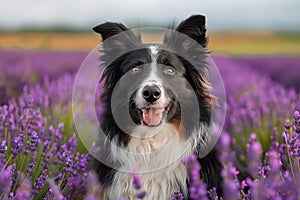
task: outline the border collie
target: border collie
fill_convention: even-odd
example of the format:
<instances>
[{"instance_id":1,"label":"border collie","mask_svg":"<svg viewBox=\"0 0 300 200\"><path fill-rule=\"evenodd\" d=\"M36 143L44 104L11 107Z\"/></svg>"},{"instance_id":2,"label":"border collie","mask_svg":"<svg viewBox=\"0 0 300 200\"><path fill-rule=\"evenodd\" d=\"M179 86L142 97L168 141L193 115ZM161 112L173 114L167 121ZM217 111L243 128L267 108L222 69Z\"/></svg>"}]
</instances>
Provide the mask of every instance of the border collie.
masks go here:
<instances>
[{"instance_id":1,"label":"border collie","mask_svg":"<svg viewBox=\"0 0 300 200\"><path fill-rule=\"evenodd\" d=\"M106 140L101 144L105 146L97 154L101 154L105 162L94 159L92 167L96 173L103 188L101 194L102 199L116 200L122 196L128 199L135 199L136 190L132 182L130 171L135 170L141 178L143 188L147 193L145 199L171 199L171 195L175 192L182 192L187 200L190 178L183 160L189 155L194 154L198 155L198 160L201 165L200 176L209 189L216 187L219 194L221 193L221 185L222 179L220 175L222 166L214 150L210 150L205 156L199 156L203 148L208 145L211 137L211 125L212 107L215 98L209 92L209 84L207 78L207 71L209 67L205 60L208 53L206 49L208 41L206 35L205 17L201 15L193 15L165 33L162 44L148 44L142 43L140 35L119 23L107 22L94 27L94 31L102 36L102 54L101 59L103 67L102 79L103 83L103 89L101 98L104 110L101 114L101 128Z\"/></svg>"}]
</instances>

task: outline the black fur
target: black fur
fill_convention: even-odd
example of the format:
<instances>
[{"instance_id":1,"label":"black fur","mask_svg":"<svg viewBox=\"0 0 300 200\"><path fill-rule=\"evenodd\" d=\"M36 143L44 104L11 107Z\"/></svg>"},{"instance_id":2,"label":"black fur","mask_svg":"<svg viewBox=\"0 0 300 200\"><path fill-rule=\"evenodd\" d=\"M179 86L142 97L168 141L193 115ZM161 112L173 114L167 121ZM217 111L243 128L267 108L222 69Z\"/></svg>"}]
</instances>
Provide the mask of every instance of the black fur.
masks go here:
<instances>
[{"instance_id":1,"label":"black fur","mask_svg":"<svg viewBox=\"0 0 300 200\"><path fill-rule=\"evenodd\" d=\"M103 103L104 109L101 118L101 129L110 141L117 136L118 140L118 145L123 146L129 145L130 137L120 129L114 120L111 108L111 102L112 92L118 81L130 68L130 66L137 66L149 63L151 59L146 45L142 44L140 36L136 35L123 25L116 23L108 22L92 28L102 36L103 46L103 54L102 59L104 62L104 69L102 79L104 85L101 98ZM163 48L168 49L172 51L161 50L156 63L160 64L172 66L178 71L180 76L189 82L196 94L199 106L199 110L201 110L200 123L205 123L208 127L211 122L211 107L214 100L210 95L208 89L209 84L206 76L207 66L204 60L207 55L206 47L208 42L206 36L205 17L201 15L194 15L183 21L179 25L175 30L188 36L187 39L183 38L179 39L171 32L167 32L164 37ZM220 174L222 169L222 165L213 149L205 158L198 158L202 168L200 174L200 176L207 185L209 189L216 186L219 196L222 192L221 187L222 179ZM93 162L92 167L96 172L104 188L110 185L115 172L115 170L103 164L96 159ZM177 98L170 92L169 96L174 97L174 105L172 105L173 110L169 111L168 118L169 123L181 117L180 106L176 102ZM138 125L140 120L133 101L131 103L130 114L134 122ZM139 50L128 52L124 51L129 47L138 47ZM171 51L179 52L190 57L183 57ZM108 43L104 42L110 37L116 37ZM118 59L114 60L112 55L119 55ZM190 127L188 120L184 127ZM188 97L182 97L184 101L188 101ZM193 113L193 107L187 107L187 109L191 109L191 113ZM196 43L200 44L203 48L198 48ZM118 33L127 32L118 37ZM180 79L175 83L180 86ZM188 62L191 58L193 63Z\"/></svg>"}]
</instances>

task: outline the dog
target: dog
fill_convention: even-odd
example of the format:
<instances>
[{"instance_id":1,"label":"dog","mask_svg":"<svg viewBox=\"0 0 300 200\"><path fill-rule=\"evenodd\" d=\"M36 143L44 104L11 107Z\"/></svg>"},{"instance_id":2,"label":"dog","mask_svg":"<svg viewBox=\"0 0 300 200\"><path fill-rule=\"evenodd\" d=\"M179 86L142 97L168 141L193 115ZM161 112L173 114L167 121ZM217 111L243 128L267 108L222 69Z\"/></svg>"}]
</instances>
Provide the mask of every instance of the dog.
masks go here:
<instances>
[{"instance_id":1,"label":"dog","mask_svg":"<svg viewBox=\"0 0 300 200\"><path fill-rule=\"evenodd\" d=\"M101 98L103 109L101 116L101 135L105 135L105 141L101 143L102 147L96 154L102 155L102 162L95 158L92 164L92 168L96 173L102 186L101 199L115 200L124 197L128 199L134 199L137 192L129 172L135 169L141 179L143 188L147 193L145 199L171 199L173 192L181 192L188 200L190 180L187 168L184 163L184 159L191 154L199 155L197 159L201 166L200 176L207 185L207 190L216 187L219 195L222 193L221 188L222 179L221 175L222 165L214 149L210 150L208 154L204 157L199 156L201 151L210 141L211 133L210 129L212 110L215 98L209 92L209 84L207 78L207 71L209 67L204 60L209 53L206 49L208 42L206 34L206 24L205 16L199 15L193 15L183 21L176 27L166 32L162 44L143 44L140 35L135 33L121 23L107 22L94 27L93 30L102 36L102 54L101 58L103 70L102 77L103 86Z\"/></svg>"}]
</instances>

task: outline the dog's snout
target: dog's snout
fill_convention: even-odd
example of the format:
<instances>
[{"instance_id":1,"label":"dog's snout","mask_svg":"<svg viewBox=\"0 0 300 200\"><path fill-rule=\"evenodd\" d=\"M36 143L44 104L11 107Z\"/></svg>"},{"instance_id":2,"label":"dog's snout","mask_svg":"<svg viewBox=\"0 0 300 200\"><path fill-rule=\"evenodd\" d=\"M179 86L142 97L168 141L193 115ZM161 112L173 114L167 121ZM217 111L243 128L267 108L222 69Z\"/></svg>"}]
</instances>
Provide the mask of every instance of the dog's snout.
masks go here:
<instances>
[{"instance_id":1,"label":"dog's snout","mask_svg":"<svg viewBox=\"0 0 300 200\"><path fill-rule=\"evenodd\" d=\"M143 98L148 102L152 103L153 102L154 102L159 99L161 95L161 91L159 87L155 85L151 85L153 86L145 86L142 91Z\"/></svg>"}]
</instances>

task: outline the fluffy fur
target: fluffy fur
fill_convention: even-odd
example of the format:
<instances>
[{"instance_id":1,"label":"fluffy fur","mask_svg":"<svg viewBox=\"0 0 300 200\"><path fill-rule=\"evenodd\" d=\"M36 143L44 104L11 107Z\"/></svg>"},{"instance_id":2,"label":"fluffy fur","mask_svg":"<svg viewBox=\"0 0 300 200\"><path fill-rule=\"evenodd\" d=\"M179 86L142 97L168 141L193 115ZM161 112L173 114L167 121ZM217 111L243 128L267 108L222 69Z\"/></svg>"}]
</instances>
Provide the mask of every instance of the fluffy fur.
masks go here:
<instances>
[{"instance_id":1,"label":"fluffy fur","mask_svg":"<svg viewBox=\"0 0 300 200\"><path fill-rule=\"evenodd\" d=\"M172 31L165 32L163 44L143 44L139 35L135 34L122 24L109 22L96 26L93 30L102 36L103 53L102 57L104 68L102 79L104 83L102 98L104 110L101 116L101 127L107 139L99 154L106 152L105 162L117 166L114 169L95 159L92 166L96 172L103 187L103 199L119 199L121 195L133 200L136 193L128 171L135 170L145 172L138 175L142 178L143 189L147 191L146 199L170 199L173 192L180 191L188 198L188 191L189 179L187 170L183 162L185 158L193 153L199 154L210 142L211 108L214 98L209 95L209 84L206 77L207 67L205 60L207 53L205 49L208 42L206 36L205 17L201 15L194 15L180 23L175 30L188 37L179 37ZM205 158L197 158L202 167L200 174L201 178L207 183L209 189L216 186L220 195L221 178L220 174L222 167L213 149ZM129 113L129 118L122 118L118 121L115 117L115 111L122 113ZM193 95L196 95L196 105L192 100ZM115 93L118 98L113 101Z\"/></svg>"}]
</instances>

